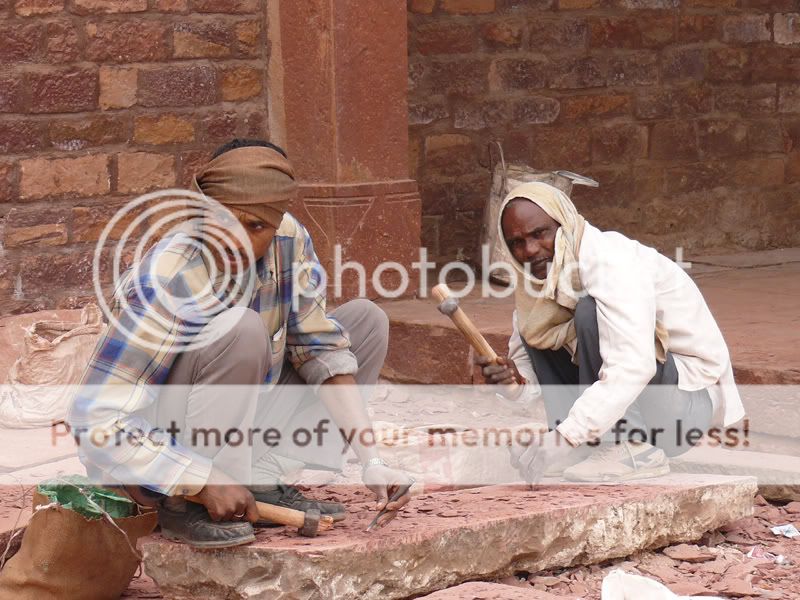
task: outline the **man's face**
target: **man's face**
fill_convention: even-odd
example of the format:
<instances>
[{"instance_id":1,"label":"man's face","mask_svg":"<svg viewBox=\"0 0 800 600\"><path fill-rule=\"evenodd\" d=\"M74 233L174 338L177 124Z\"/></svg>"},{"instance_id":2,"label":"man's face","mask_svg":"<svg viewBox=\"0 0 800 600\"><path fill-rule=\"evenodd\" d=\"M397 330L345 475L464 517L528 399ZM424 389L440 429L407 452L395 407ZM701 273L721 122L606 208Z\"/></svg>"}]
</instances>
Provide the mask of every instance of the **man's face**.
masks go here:
<instances>
[{"instance_id":1,"label":"man's face","mask_svg":"<svg viewBox=\"0 0 800 600\"><path fill-rule=\"evenodd\" d=\"M254 259L258 260L265 255L276 233L276 228L266 223L257 216L235 208L228 208L213 213L208 218L210 235L214 236L218 243L209 245L218 269L224 270L226 263L234 273L237 269L237 260L241 261L243 270L250 266L246 244L250 246ZM224 237L214 235L213 230L225 231ZM216 246L222 246L222 251Z\"/></svg>"},{"instance_id":2,"label":"man's face","mask_svg":"<svg viewBox=\"0 0 800 600\"><path fill-rule=\"evenodd\" d=\"M548 271L548 265L554 257L554 248L556 233L560 225L533 202L525 199L513 199L506 207L502 215L502 228L504 237L509 249L516 260L524 266L529 266L530 271L537 279L545 279Z\"/></svg>"}]
</instances>

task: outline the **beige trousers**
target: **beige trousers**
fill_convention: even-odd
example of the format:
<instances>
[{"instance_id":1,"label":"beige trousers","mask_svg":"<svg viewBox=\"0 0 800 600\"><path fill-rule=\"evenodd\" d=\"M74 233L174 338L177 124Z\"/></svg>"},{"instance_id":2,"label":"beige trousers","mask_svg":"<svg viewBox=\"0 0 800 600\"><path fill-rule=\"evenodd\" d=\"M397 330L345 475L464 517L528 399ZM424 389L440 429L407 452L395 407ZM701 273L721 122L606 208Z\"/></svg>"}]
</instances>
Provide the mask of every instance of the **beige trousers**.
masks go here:
<instances>
[{"instance_id":1,"label":"beige trousers","mask_svg":"<svg viewBox=\"0 0 800 600\"><path fill-rule=\"evenodd\" d=\"M167 384L156 403L141 415L153 425L171 432L178 442L213 460L215 466L244 484L274 484L269 478L306 465L312 468L340 470L346 445L331 417L311 386L307 386L287 359L275 386L261 385L272 366L270 341L259 315L250 309L232 309L216 317L207 327L214 327L216 332L210 344L181 354L170 369ZM351 349L357 360L358 370L355 378L365 404L371 387L376 383L387 352L389 323L385 314L375 303L360 299L348 302L331 312L349 334ZM253 473L260 474L255 482Z\"/></svg>"}]
</instances>

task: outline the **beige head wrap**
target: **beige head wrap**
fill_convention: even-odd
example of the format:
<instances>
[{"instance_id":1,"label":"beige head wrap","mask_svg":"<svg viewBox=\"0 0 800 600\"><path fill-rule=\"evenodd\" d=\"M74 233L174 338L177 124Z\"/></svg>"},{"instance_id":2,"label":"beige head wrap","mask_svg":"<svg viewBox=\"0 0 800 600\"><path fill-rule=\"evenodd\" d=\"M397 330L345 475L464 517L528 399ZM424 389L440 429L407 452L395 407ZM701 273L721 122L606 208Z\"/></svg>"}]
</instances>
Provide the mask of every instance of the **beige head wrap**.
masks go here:
<instances>
[{"instance_id":1,"label":"beige head wrap","mask_svg":"<svg viewBox=\"0 0 800 600\"><path fill-rule=\"evenodd\" d=\"M249 146L228 151L213 159L194 176L193 189L228 207L235 208L256 215L267 223L277 228L281 222L290 202L298 194L292 166L286 158L274 149L260 146Z\"/></svg>"},{"instance_id":2,"label":"beige head wrap","mask_svg":"<svg viewBox=\"0 0 800 600\"><path fill-rule=\"evenodd\" d=\"M577 301L585 294L580 278L578 259L586 220L579 214L568 196L553 186L538 181L517 186L505 197L499 213L498 232L501 240L505 240L502 228L502 215L509 202L516 198L523 198L533 202L552 218L560 224L556 234L552 264L546 278L542 281L526 271L507 247L509 260L518 272L515 296L518 324L521 336L531 346L540 349L556 350L565 347L575 356L576 334L573 317ZM657 357L664 362L667 335L664 328L656 324Z\"/></svg>"}]
</instances>

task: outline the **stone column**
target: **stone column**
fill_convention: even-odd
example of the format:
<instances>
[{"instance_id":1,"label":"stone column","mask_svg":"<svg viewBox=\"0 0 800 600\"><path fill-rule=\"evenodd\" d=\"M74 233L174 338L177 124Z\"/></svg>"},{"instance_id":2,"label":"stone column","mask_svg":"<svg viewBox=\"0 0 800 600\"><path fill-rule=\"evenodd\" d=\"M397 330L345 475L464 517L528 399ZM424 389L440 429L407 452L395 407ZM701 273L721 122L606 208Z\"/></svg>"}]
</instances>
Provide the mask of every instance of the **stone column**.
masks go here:
<instances>
[{"instance_id":1,"label":"stone column","mask_svg":"<svg viewBox=\"0 0 800 600\"><path fill-rule=\"evenodd\" d=\"M371 277L377 264L394 260L407 268L411 276L410 292L416 290L416 278L409 265L419 257L421 210L416 182L408 178L407 41L406 2L380 0L282 0L273 2L269 12L271 53L270 74L270 129L272 138L284 144L302 182L302 198L292 210L313 235L316 250L330 277L329 288L332 292L335 245L341 244L342 262L357 261L367 269L366 295L376 296ZM342 287L344 299L358 295L357 273L348 269ZM380 279L387 289L396 289L400 277L390 270Z\"/></svg>"}]
</instances>

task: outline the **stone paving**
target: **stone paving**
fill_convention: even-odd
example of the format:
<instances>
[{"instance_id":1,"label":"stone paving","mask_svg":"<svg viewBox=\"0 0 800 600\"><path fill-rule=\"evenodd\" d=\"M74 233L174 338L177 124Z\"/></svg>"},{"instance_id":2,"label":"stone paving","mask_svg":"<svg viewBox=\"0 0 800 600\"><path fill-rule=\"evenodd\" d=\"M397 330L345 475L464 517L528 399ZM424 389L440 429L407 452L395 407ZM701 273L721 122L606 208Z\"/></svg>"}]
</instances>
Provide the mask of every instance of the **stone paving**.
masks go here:
<instances>
[{"instance_id":1,"label":"stone paving","mask_svg":"<svg viewBox=\"0 0 800 600\"><path fill-rule=\"evenodd\" d=\"M693 449L685 454L671 460L670 465L673 472L706 473L756 476L758 480L759 492L765 499L783 502L800 501L800 457L747 451L733 451L720 448L703 447Z\"/></svg>"},{"instance_id":2,"label":"stone paving","mask_svg":"<svg viewBox=\"0 0 800 600\"><path fill-rule=\"evenodd\" d=\"M705 257L694 260L690 273L703 293L728 343L738 384L777 384L800 383L800 355L797 348L800 313L797 309L797 299L800 295L800 248L783 250ZM432 298L385 302L381 304L391 320L391 342L384 375L390 380L419 383L469 383L473 379L468 347L449 319L438 313ZM461 300L461 306L498 352L506 353L514 298L483 298L474 293Z\"/></svg>"}]
</instances>

